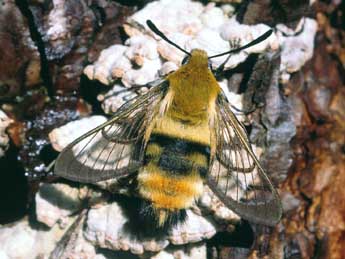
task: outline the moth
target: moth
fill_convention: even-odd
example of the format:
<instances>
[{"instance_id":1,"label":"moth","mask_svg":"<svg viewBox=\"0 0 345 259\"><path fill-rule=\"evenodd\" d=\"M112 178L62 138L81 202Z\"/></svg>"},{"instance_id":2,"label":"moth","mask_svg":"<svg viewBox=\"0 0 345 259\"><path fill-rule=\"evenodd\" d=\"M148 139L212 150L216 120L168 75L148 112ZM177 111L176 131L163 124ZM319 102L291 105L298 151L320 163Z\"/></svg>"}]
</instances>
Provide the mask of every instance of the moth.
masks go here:
<instances>
[{"instance_id":1,"label":"moth","mask_svg":"<svg viewBox=\"0 0 345 259\"><path fill-rule=\"evenodd\" d=\"M55 165L55 174L73 181L85 183L93 183L110 179L128 181L132 184L135 193L141 201L137 220L158 229L168 228L186 217L186 210L194 204L203 192L204 185L208 186L227 207L245 219L255 223L273 226L280 220L282 212L280 198L253 151L244 127L230 109L230 105L217 82L215 75L224 68L225 61L216 71L210 70L210 59L233 54L258 43L270 36L271 30L248 44L211 57L203 50L197 49L188 52L167 38L149 19L146 24L157 35L186 54L181 67L163 78L148 84L148 92L132 99L119 108L108 121L88 132L71 143L60 153Z\"/></svg>"}]
</instances>

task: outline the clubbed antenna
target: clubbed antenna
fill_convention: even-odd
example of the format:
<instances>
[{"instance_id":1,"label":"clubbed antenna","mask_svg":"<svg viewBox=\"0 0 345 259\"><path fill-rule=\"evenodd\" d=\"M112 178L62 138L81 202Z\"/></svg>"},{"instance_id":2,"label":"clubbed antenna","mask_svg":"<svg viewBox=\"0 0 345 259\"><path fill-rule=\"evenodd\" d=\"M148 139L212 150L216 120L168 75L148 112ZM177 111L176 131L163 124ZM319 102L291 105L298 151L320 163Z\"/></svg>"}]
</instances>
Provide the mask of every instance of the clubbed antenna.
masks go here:
<instances>
[{"instance_id":1,"label":"clubbed antenna","mask_svg":"<svg viewBox=\"0 0 345 259\"><path fill-rule=\"evenodd\" d=\"M236 53L244 49L248 48L261 42L268 38L271 34L272 34L273 30L270 30L268 31L259 37L247 44L243 46L226 52L212 56L209 57L209 59L213 58L218 57L229 54Z\"/></svg>"},{"instance_id":2,"label":"clubbed antenna","mask_svg":"<svg viewBox=\"0 0 345 259\"><path fill-rule=\"evenodd\" d=\"M151 20L147 20L146 22L148 26L152 31L170 44L174 46L189 56L191 56L191 54L179 46L175 43L168 39L154 24Z\"/></svg>"}]
</instances>

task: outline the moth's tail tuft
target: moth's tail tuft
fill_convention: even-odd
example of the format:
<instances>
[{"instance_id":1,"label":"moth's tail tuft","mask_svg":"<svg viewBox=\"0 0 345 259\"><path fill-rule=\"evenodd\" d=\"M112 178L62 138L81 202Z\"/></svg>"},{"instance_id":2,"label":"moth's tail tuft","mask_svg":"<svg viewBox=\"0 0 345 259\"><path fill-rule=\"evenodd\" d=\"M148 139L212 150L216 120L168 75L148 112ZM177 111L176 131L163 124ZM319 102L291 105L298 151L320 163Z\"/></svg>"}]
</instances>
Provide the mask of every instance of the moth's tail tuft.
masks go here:
<instances>
[{"instance_id":1,"label":"moth's tail tuft","mask_svg":"<svg viewBox=\"0 0 345 259\"><path fill-rule=\"evenodd\" d=\"M173 210L166 209L162 208L157 208L151 203L147 201L142 201L141 210L140 208L139 215L140 221L150 229L154 229L158 231L166 232L176 225L185 221L187 216L185 209Z\"/></svg>"},{"instance_id":2,"label":"moth's tail tuft","mask_svg":"<svg viewBox=\"0 0 345 259\"><path fill-rule=\"evenodd\" d=\"M126 225L126 227L130 233L145 237L155 237L166 236L169 230L170 230L179 223L183 223L187 219L187 214L185 209L171 211L171 210L155 208L153 204L149 201L133 197L128 197L123 204L124 212L129 219ZM120 204L123 201L119 199Z\"/></svg>"}]
</instances>

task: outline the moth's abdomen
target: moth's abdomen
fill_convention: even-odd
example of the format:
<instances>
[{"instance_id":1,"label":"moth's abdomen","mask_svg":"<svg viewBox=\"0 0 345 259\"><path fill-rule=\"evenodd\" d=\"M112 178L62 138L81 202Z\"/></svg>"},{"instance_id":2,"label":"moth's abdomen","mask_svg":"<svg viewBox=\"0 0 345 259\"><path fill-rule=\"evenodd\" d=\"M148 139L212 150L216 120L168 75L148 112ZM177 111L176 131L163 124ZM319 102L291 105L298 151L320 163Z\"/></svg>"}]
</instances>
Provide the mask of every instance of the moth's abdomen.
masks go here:
<instances>
[{"instance_id":1,"label":"moth's abdomen","mask_svg":"<svg viewBox=\"0 0 345 259\"><path fill-rule=\"evenodd\" d=\"M209 146L188 141L187 139L182 139L176 138L162 134L153 133L147 145L145 156L145 164L140 170L138 176L138 187L141 197L145 199L151 203L151 209L147 208L156 220L159 227L163 226L175 214L180 214L182 210L189 208L202 193L203 189L203 178L208 171L209 161Z\"/></svg>"}]
</instances>

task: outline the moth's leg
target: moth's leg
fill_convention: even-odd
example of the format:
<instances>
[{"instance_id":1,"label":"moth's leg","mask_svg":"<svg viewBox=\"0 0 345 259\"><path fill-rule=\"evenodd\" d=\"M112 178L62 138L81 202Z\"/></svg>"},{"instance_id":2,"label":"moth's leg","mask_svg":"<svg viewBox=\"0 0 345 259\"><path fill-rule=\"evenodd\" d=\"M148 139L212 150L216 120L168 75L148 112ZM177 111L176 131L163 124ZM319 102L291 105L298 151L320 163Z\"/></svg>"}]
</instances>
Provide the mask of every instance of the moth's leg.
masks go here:
<instances>
[{"instance_id":1,"label":"moth's leg","mask_svg":"<svg viewBox=\"0 0 345 259\"><path fill-rule=\"evenodd\" d=\"M269 88L272 83L272 80L276 80L279 75L280 59L280 52L268 52L258 56L256 61L249 76L244 89L243 89L243 111L254 110L259 107L264 107L266 100L266 94Z\"/></svg>"},{"instance_id":2,"label":"moth's leg","mask_svg":"<svg viewBox=\"0 0 345 259\"><path fill-rule=\"evenodd\" d=\"M217 79L221 78L224 74L225 68L226 63L227 63L232 55L233 54L229 54L227 58L225 60L219 67L212 71L216 78ZM231 50L239 48L241 44L241 39L239 38L235 38L229 41L230 49Z\"/></svg>"}]
</instances>

